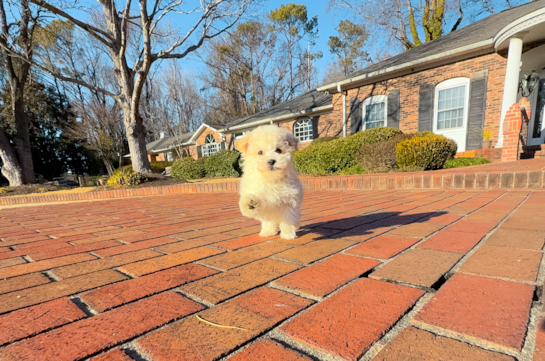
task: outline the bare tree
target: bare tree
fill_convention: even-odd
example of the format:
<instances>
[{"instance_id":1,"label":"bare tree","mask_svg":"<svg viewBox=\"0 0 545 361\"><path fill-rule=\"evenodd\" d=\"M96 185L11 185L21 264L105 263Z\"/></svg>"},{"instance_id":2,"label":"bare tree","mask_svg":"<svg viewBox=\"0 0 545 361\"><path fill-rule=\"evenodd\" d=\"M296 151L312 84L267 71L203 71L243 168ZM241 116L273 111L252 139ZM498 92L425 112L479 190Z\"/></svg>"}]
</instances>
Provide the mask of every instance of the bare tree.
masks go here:
<instances>
[{"instance_id":1,"label":"bare tree","mask_svg":"<svg viewBox=\"0 0 545 361\"><path fill-rule=\"evenodd\" d=\"M195 81L195 75L183 70L178 62L171 62L168 67L150 78L143 90L142 112L147 129L151 130L149 136L150 141L156 140L161 132L166 132L179 144L185 134L198 128L205 120L205 111L206 102L201 94ZM181 147L175 147L178 157L182 156Z\"/></svg>"},{"instance_id":2,"label":"bare tree","mask_svg":"<svg viewBox=\"0 0 545 361\"><path fill-rule=\"evenodd\" d=\"M249 21L239 24L236 30L225 36L210 43L202 60L206 66L205 72L200 76L205 88L216 89L221 96L217 100L218 118L214 121L220 123L222 119L230 120L258 112L271 106L282 100L283 95L287 90L285 82L288 68L279 65L279 52L276 32L268 23Z\"/></svg>"},{"instance_id":3,"label":"bare tree","mask_svg":"<svg viewBox=\"0 0 545 361\"><path fill-rule=\"evenodd\" d=\"M282 5L277 9L270 12L269 18L277 32L279 33L283 40L282 46L284 54L285 65L288 72L288 90L286 100L293 98L299 87L307 82L308 73L298 71L297 67L305 67L307 63L305 59L310 60L310 48L307 56L300 57L301 52L305 52L300 48L300 41L307 36L309 42L314 43L317 37L318 31L318 17L308 18L306 6L291 3L287 5ZM303 60L297 63L296 59Z\"/></svg>"},{"instance_id":4,"label":"bare tree","mask_svg":"<svg viewBox=\"0 0 545 361\"><path fill-rule=\"evenodd\" d=\"M24 98L24 89L30 77L30 66L29 62L33 56L34 44L33 35L39 25L40 12L31 11L28 0L20 0L20 2L11 3L6 0L0 0L0 29L1 69L11 93L11 116L14 121L15 128L11 135L0 125L0 157L3 163L1 171L12 187L35 182L34 170L30 143L29 118L25 111ZM11 52L19 53L22 59L15 59L10 56ZM6 11L6 4L10 15L10 22Z\"/></svg>"},{"instance_id":5,"label":"bare tree","mask_svg":"<svg viewBox=\"0 0 545 361\"><path fill-rule=\"evenodd\" d=\"M122 120L123 116L119 105L115 102L104 102L92 101L90 102L78 102L75 108L80 117L80 122L75 123L75 126L68 132L71 138L80 140L85 142L88 148L96 151L103 161L109 175L113 175L115 169L112 160L118 158L118 166L121 166L121 158L124 152L124 147L125 133Z\"/></svg>"},{"instance_id":6,"label":"bare tree","mask_svg":"<svg viewBox=\"0 0 545 361\"><path fill-rule=\"evenodd\" d=\"M207 97L210 111L209 115L214 122L221 123L256 113L287 100L313 88L316 83L317 73L314 65L315 59L320 58L323 53L313 51L317 33L317 17L309 19L305 5L288 4L270 12L267 17L259 21L249 21L239 24L235 30L209 43L206 54L201 57L206 66L206 70L201 79L206 89L214 90Z\"/></svg>"},{"instance_id":7,"label":"bare tree","mask_svg":"<svg viewBox=\"0 0 545 361\"><path fill-rule=\"evenodd\" d=\"M146 80L154 63L163 59L179 59L184 58L198 49L208 40L220 35L235 25L254 0L201 0L190 5L182 0L138 0L138 12L133 11L132 0L126 0L124 7L119 7L115 0L97 0L101 6L100 17L94 21L86 21L71 14L68 9L59 4L43 0L28 0L37 5L40 9L45 10L73 24L88 36L93 38L105 49L114 70L114 75L118 85L118 91L114 92L92 84L68 72L40 61L32 62L36 67L62 80L74 83L105 94L115 99L122 109L125 129L134 170L143 173L151 171L146 151L146 132L140 110L141 104L141 97ZM166 19L175 14L179 17L183 16L187 19L196 19L183 35L175 30L161 25L166 23Z\"/></svg>"},{"instance_id":8,"label":"bare tree","mask_svg":"<svg viewBox=\"0 0 545 361\"><path fill-rule=\"evenodd\" d=\"M355 24L349 20L342 20L337 27L338 36L330 36L328 43L331 52L337 56L339 64L343 71L343 75L347 76L363 66L369 60L369 56L364 46L368 36L368 33L363 24Z\"/></svg>"}]
</instances>

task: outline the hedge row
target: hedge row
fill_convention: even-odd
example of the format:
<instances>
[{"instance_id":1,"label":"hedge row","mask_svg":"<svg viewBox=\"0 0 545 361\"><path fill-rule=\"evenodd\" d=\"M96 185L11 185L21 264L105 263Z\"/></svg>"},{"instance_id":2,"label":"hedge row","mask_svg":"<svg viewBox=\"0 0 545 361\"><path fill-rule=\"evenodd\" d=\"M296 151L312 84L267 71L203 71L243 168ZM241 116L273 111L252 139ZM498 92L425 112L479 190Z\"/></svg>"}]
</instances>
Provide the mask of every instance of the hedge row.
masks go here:
<instances>
[{"instance_id":1,"label":"hedge row","mask_svg":"<svg viewBox=\"0 0 545 361\"><path fill-rule=\"evenodd\" d=\"M344 169L354 168L357 164L355 157L357 150L363 145L377 143L386 140L402 133L399 129L395 128L383 127L385 128L375 128L353 134L353 135L343 138L330 139L323 141L319 138L313 141L310 146L301 150L294 152L294 162L296 171L301 174L305 174L317 176L342 173Z\"/></svg>"},{"instance_id":2,"label":"hedge row","mask_svg":"<svg viewBox=\"0 0 545 361\"><path fill-rule=\"evenodd\" d=\"M174 177L187 180L203 178L204 177L214 178L219 177L238 177L241 175L240 158L240 153L236 151L226 150L222 150L207 157L202 157L196 160L190 157L186 157L175 161L171 168L171 175Z\"/></svg>"},{"instance_id":3,"label":"hedge row","mask_svg":"<svg viewBox=\"0 0 545 361\"><path fill-rule=\"evenodd\" d=\"M411 171L441 169L449 159L453 158L456 153L457 146L455 142L445 137L426 131L413 134L403 134L398 128L381 127L366 130L344 138L319 138L315 140L306 148L294 153L295 166L297 173L318 176L340 174L351 174L374 173L397 171Z\"/></svg>"},{"instance_id":4,"label":"hedge row","mask_svg":"<svg viewBox=\"0 0 545 361\"><path fill-rule=\"evenodd\" d=\"M158 161L160 162L150 162L152 173L156 173L160 174L164 171L166 167L171 166L172 166L173 162L162 161ZM133 169L132 165L127 165L116 169L116 171L121 171L127 169L131 171L133 171Z\"/></svg>"}]
</instances>

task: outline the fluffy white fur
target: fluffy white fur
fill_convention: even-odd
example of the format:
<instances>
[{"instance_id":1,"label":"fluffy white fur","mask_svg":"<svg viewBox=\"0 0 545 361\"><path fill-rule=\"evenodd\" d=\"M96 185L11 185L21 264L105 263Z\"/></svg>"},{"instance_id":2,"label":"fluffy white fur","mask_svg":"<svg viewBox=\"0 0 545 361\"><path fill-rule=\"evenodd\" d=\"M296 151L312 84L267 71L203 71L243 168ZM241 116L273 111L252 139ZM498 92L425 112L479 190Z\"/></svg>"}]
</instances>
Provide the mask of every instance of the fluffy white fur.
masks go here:
<instances>
[{"instance_id":1,"label":"fluffy white fur","mask_svg":"<svg viewBox=\"0 0 545 361\"><path fill-rule=\"evenodd\" d=\"M294 239L300 224L300 209L303 199L303 191L301 183L294 169L291 152L297 149L298 141L294 136L283 128L273 125L267 125L259 127L247 134L237 142L237 149L241 151L243 159L243 174L240 185L240 198L239 205L241 213L245 216L259 220L263 226L259 236L266 237L276 235L279 229L281 238L286 239Z\"/></svg>"}]
</instances>

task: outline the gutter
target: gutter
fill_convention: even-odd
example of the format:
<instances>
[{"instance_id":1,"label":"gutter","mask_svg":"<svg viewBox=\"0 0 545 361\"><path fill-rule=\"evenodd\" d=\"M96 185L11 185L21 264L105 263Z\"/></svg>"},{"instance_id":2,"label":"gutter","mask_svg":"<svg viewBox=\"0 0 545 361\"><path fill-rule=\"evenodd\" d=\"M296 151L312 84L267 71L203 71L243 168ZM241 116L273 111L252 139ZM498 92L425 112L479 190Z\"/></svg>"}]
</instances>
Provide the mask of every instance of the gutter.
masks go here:
<instances>
[{"instance_id":1,"label":"gutter","mask_svg":"<svg viewBox=\"0 0 545 361\"><path fill-rule=\"evenodd\" d=\"M330 104L322 106L313 108L299 112L291 113L275 117L266 118L256 121L250 123L246 123L230 127L226 127L217 131L220 133L232 133L241 130L265 124L271 124L284 121L290 120L298 117L316 115L329 112L333 110L333 104Z\"/></svg>"},{"instance_id":2,"label":"gutter","mask_svg":"<svg viewBox=\"0 0 545 361\"><path fill-rule=\"evenodd\" d=\"M432 55L413 61L394 66L364 74L358 76L334 83L331 83L317 88L318 91L326 91L332 94L344 90L346 90L357 83L365 81L373 82L372 79L382 75L383 76L396 71L399 71L416 66L416 65L421 66L439 60L446 60L457 55L468 54L489 49L493 50L494 39L489 39L483 41L437 54ZM390 76L391 79L394 76Z\"/></svg>"}]
</instances>

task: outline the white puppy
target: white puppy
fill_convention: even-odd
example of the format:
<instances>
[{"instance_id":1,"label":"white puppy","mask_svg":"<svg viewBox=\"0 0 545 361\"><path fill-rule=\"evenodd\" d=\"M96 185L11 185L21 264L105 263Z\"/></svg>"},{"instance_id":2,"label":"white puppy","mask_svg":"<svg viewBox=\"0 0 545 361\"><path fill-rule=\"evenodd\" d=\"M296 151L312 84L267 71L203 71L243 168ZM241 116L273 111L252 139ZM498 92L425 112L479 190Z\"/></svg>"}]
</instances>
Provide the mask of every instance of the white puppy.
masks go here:
<instances>
[{"instance_id":1,"label":"white puppy","mask_svg":"<svg viewBox=\"0 0 545 361\"><path fill-rule=\"evenodd\" d=\"M298 140L290 133L283 128L273 125L266 125L259 127L247 134L237 142L237 148L242 154L243 162L243 174L240 185L240 199L239 204L241 213L245 216L259 220L263 226L259 236L266 237L276 235L279 228L281 239L294 239L300 224L300 209L303 199L303 191L301 183L294 169L291 152L297 149Z\"/></svg>"}]
</instances>

